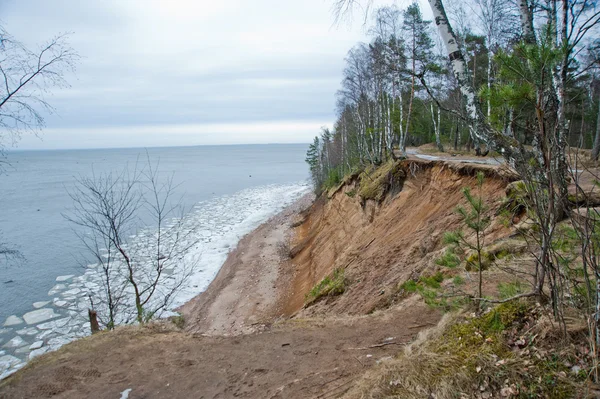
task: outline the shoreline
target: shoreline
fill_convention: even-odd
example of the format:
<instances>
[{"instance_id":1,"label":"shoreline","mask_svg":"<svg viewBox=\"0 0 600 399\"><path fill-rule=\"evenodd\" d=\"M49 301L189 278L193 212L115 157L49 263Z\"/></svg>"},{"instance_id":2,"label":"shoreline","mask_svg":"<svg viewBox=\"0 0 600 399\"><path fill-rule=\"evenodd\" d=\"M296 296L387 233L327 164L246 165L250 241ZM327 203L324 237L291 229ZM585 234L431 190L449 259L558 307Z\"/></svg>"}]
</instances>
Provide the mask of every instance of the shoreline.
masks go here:
<instances>
[{"instance_id":1,"label":"shoreline","mask_svg":"<svg viewBox=\"0 0 600 399\"><path fill-rule=\"evenodd\" d=\"M306 193L275 215L241 238L233 250L229 254L207 289L176 309L185 317L185 328L188 332L206 335L235 335L251 333L263 329L277 319L285 315L285 302L293 273L291 260L289 258L289 246L293 236L292 224L301 212L310 207L314 200L314 194Z\"/></svg>"},{"instance_id":2,"label":"shoreline","mask_svg":"<svg viewBox=\"0 0 600 399\"><path fill-rule=\"evenodd\" d=\"M89 306L88 295L100 288L100 281L96 281L97 274L94 265L88 265L82 274L78 275L71 274L57 277L46 301L34 303L32 310L24 314L11 315L0 329L0 380L4 379L24 366L35 357L58 349L68 343L90 334L87 313ZM235 248L244 237L275 217L290 206L306 195L308 188L302 185L280 186L273 192L265 196L264 187L272 188L276 186L264 186L243 190L233 196L223 196L202 211L193 211L192 218L209 218L206 227L200 231L204 254L205 264L190 279L175 301L174 306L165 311L165 316L172 315L172 311L200 295L205 291L215 278L231 253L227 248ZM228 213L216 212L224 207Z\"/></svg>"}]
</instances>

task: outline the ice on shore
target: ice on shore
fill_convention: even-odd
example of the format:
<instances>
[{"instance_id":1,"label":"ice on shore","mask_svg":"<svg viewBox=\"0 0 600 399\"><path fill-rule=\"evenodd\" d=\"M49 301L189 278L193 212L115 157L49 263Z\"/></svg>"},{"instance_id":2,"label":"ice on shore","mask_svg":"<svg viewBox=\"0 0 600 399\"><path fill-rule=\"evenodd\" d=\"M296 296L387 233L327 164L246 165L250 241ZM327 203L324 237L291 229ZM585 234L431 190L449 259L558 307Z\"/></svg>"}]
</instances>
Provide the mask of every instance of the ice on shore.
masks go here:
<instances>
[{"instance_id":1,"label":"ice on shore","mask_svg":"<svg viewBox=\"0 0 600 399\"><path fill-rule=\"evenodd\" d=\"M40 323L60 316L59 314L55 313L53 309L47 308L43 308L37 310L26 313L23 318L27 324L31 325Z\"/></svg>"},{"instance_id":2,"label":"ice on shore","mask_svg":"<svg viewBox=\"0 0 600 399\"><path fill-rule=\"evenodd\" d=\"M74 275L65 275L63 276L58 276L55 281L58 282L63 282L68 280L76 276Z\"/></svg>"}]
</instances>

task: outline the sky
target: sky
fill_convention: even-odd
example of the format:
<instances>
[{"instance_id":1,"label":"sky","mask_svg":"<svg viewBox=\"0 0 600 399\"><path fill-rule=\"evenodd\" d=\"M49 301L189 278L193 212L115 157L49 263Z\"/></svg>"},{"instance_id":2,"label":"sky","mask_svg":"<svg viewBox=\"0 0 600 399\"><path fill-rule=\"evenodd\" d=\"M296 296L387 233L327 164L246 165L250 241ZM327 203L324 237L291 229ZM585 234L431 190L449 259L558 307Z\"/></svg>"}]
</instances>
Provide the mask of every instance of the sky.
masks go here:
<instances>
[{"instance_id":1,"label":"sky","mask_svg":"<svg viewBox=\"0 0 600 399\"><path fill-rule=\"evenodd\" d=\"M278 143L308 143L318 133L321 126L331 126L335 116L335 94L341 81L345 55L356 42L368 40L359 9L347 23L335 25L331 10L332 0L221 0L1 0L0 5L0 24L17 39L34 48L58 33L70 32L70 44L82 57L74 74L68 74L69 88L55 90L47 99L57 112L46 117L46 125L40 137L25 134L18 143L18 149L145 147L215 144Z\"/></svg>"}]
</instances>

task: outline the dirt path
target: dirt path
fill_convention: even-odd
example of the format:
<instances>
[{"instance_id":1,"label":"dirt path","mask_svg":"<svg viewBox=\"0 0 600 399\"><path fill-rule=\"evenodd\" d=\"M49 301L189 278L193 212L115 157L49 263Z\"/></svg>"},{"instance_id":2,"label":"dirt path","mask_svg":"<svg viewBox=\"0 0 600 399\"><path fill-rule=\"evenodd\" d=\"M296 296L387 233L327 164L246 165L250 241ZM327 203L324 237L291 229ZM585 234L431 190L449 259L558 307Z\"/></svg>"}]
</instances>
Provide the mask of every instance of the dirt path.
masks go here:
<instances>
[{"instance_id":1,"label":"dirt path","mask_svg":"<svg viewBox=\"0 0 600 399\"><path fill-rule=\"evenodd\" d=\"M8 381L8 385L0 387L0 398L33 398L43 397L70 398L119 398L123 391L130 389L129 398L325 398L336 397L351 387L351 383L369 367L382 358L395 355L403 343L410 341L420 330L436 323L440 314L422 305L414 304L385 314L335 321L296 320L286 322L259 333L229 337L204 336L171 331L154 331L150 329L127 328L74 342L57 352L44 357L27 372L19 373ZM404 324L409 320L418 320L418 324Z\"/></svg>"}]
</instances>

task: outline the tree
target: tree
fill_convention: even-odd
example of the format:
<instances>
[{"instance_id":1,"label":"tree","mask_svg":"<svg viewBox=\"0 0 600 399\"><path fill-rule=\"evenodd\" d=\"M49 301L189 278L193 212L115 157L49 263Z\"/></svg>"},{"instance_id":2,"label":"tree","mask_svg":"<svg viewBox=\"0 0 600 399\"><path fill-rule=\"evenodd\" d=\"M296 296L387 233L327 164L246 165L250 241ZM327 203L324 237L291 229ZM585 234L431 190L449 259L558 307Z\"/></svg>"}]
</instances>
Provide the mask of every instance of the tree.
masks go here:
<instances>
[{"instance_id":1,"label":"tree","mask_svg":"<svg viewBox=\"0 0 600 399\"><path fill-rule=\"evenodd\" d=\"M180 202L173 202L174 188L172 177L159 176L157 165L153 165L149 158L144 169L126 168L121 173L111 173L79 178L77 187L70 194L75 206L71 214L66 215L67 219L84 230L81 236L86 248L98 262L102 273L103 291L95 298L105 314L105 325L110 329L120 322L127 322L132 319L144 324L158 313L168 309L174 297L194 271L198 260L190 251L198 244L196 223L185 217ZM134 239L129 238L135 233Z\"/></svg>"},{"instance_id":2,"label":"tree","mask_svg":"<svg viewBox=\"0 0 600 399\"><path fill-rule=\"evenodd\" d=\"M478 192L477 196L473 196L469 187L464 187L463 192L464 196L468 204L468 209L460 206L456 209L461 221L475 236L475 242L469 241L462 230L446 234L445 239L447 243L472 251L472 253L467 259L467 271L474 269L478 272L478 288L476 302L478 311L481 310L483 279L483 270L489 266L489 255L484 253L483 249L485 245L485 231L491 225L491 220L488 214L488 208L484 203L482 193L484 178L483 172L478 172L477 177L477 186Z\"/></svg>"},{"instance_id":3,"label":"tree","mask_svg":"<svg viewBox=\"0 0 600 399\"><path fill-rule=\"evenodd\" d=\"M65 74L74 69L75 65L79 58L78 54L68 45L68 35L58 35L41 46L35 51L31 51L15 39L0 26L0 174L5 164L5 150L7 146L16 144L22 133L27 132L38 133L44 124L43 112L53 111L52 107L45 99L44 95L50 92L52 88L67 86ZM5 261L22 259L21 253L7 243L0 243L0 260Z\"/></svg>"},{"instance_id":4,"label":"tree","mask_svg":"<svg viewBox=\"0 0 600 399\"><path fill-rule=\"evenodd\" d=\"M410 132L410 126L414 99L416 90L415 83L418 75L423 75L427 69L429 63L433 58L433 43L429 35L429 25L431 21L424 20L421 13L418 3L413 3L403 12L404 22L403 29L405 33L405 39L408 44L408 59L411 64L411 85L408 109L406 120L406 133ZM400 144L400 149L405 153L406 146L405 141Z\"/></svg>"},{"instance_id":5,"label":"tree","mask_svg":"<svg viewBox=\"0 0 600 399\"><path fill-rule=\"evenodd\" d=\"M68 45L68 35L58 35L46 42L34 51L27 48L0 27L0 151L3 151L6 145L13 145L17 143L23 133L28 132L37 134L44 125L44 112L53 112L54 108L46 101L45 96L54 88L69 86L66 80L67 72L73 71L80 56Z\"/></svg>"}]
</instances>

